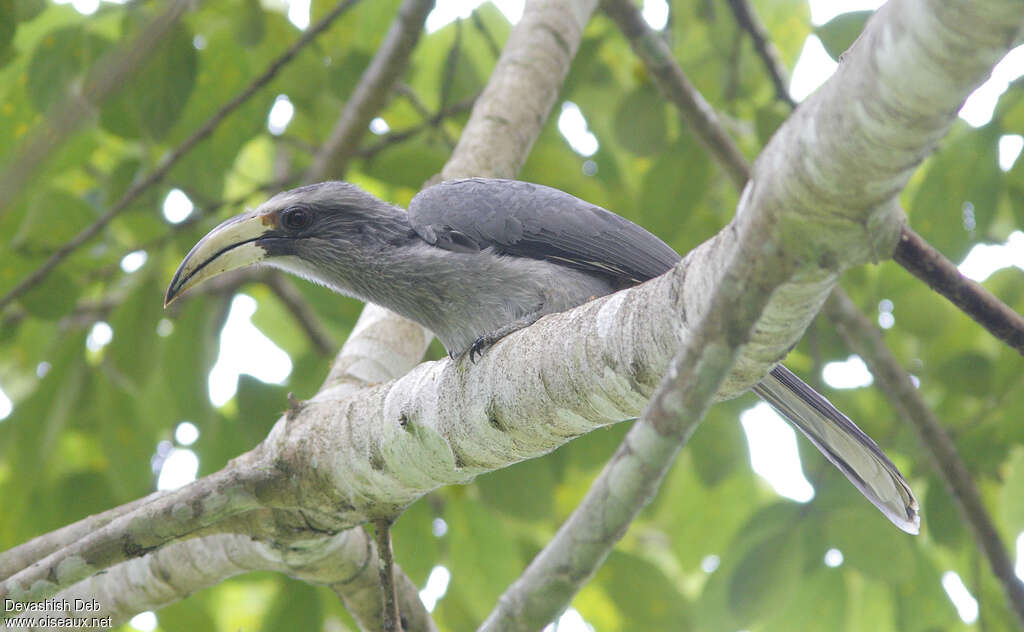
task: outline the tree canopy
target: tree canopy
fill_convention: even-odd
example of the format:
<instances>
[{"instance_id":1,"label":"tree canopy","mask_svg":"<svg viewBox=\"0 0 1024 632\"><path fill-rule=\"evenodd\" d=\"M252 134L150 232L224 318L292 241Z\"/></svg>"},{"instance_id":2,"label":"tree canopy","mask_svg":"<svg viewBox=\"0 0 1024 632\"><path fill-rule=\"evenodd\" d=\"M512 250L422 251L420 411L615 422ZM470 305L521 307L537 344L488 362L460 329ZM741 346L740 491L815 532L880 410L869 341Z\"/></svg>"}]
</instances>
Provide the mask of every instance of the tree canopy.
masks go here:
<instances>
[{"instance_id":1,"label":"tree canopy","mask_svg":"<svg viewBox=\"0 0 1024 632\"><path fill-rule=\"evenodd\" d=\"M0 416L8 398L11 412L0 420L0 551L151 494L171 454L194 453L200 477L219 472L317 394L330 371L352 368L334 357L353 332L362 304L265 269L225 277L164 310L162 293L185 252L213 226L283 189L315 179L344 178L402 207L446 166L514 28L490 2L432 32L422 30L430 1L312 2L310 27L298 29L279 3L251 0L106 4L90 15L39 0L0 0L0 356ZM977 601L983 630L1020 630L1024 617L1007 596L1013 582L992 568L998 542L1024 575L1024 375L1020 349L1002 341L881 251L874 265L853 265L841 275L846 299L832 299L785 361L874 437L905 473L922 502L922 534L916 538L897 531L805 441L798 450L815 497L805 504L782 498L751 470L739 415L755 403L748 394L712 406L649 503L571 604L595 630L969 630L942 586L953 570ZM871 14L847 13L816 27L803 0L673 0L665 27L652 31L715 113L713 130L701 129L681 106L646 34L623 32L622 2L609 2L589 19L555 102L518 173L494 173L557 187L637 222L684 254L717 234L735 214L749 167L794 111L783 85L809 35L816 34L837 61L853 43ZM432 491L408 507L392 528L396 560L416 588L451 577L432 614L439 630L475 629L580 502L631 426L621 423L589 431L552 452ZM1024 162L1000 166L1000 149L1024 131L1024 86L1017 80L1000 96L991 120L976 128L958 119L909 178L898 198L911 228L948 259L959 263L980 243L1002 243L1024 223ZM360 629L334 586L269 563L207 580L157 612L160 630ZM951 441L963 469L956 480L975 487L995 539L966 511L943 456L911 421L876 364L874 385L838 390L823 382L823 367L869 351L863 319ZM241 293L253 299L252 325L288 355L292 369L280 385L241 374L235 395L220 406L212 403L210 379L232 302ZM983 279L982 286L1018 313L1024 309L1024 276L1008 266ZM906 129L916 131L915 68L906 68ZM518 138L492 138L494 164ZM194 444L174 434L184 421L199 431ZM424 358L445 361L444 349L434 340ZM872 105L851 100L846 111L853 119ZM21 569L0 555L1 578ZM589 136L559 131L582 121Z\"/></svg>"}]
</instances>

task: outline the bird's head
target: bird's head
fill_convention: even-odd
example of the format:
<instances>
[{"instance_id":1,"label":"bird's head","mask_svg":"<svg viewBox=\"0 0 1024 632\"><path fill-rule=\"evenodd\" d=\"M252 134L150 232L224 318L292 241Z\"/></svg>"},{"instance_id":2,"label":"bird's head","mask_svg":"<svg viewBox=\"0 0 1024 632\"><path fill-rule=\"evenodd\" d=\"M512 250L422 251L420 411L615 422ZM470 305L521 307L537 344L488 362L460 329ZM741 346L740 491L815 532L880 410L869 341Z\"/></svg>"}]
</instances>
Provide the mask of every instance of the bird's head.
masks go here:
<instances>
[{"instance_id":1,"label":"bird's head","mask_svg":"<svg viewBox=\"0 0 1024 632\"><path fill-rule=\"evenodd\" d=\"M347 182L324 182L279 193L255 209L226 220L212 230L195 245L180 264L166 292L165 307L187 290L207 279L236 268L261 263L275 266L328 285L336 285L337 270L357 252L408 231L403 212Z\"/></svg>"}]
</instances>

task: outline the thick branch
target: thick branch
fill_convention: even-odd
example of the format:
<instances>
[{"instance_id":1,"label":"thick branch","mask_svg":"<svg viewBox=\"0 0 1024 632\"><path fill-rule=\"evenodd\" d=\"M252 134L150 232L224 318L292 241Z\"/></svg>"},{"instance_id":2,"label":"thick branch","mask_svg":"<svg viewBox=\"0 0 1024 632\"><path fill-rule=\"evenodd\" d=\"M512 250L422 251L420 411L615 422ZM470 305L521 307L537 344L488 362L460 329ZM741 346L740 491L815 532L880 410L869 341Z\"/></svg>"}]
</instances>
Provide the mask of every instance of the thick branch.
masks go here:
<instances>
[{"instance_id":1,"label":"thick branch","mask_svg":"<svg viewBox=\"0 0 1024 632\"><path fill-rule=\"evenodd\" d=\"M1024 355L1024 318L977 283L961 274L955 265L926 242L923 238L908 227L904 228L894 253L894 260L916 277L926 283L934 290L944 296L993 335Z\"/></svg>"},{"instance_id":2,"label":"thick branch","mask_svg":"<svg viewBox=\"0 0 1024 632\"><path fill-rule=\"evenodd\" d=\"M6 211L7 206L15 201L25 185L30 182L38 167L92 115L94 108L133 74L140 69L188 8L197 3L192 0L176 0L163 13L152 20L126 48L105 61L79 90L70 91L67 101L49 112L47 118L33 130L19 147L15 157L8 162L6 170L0 176L0 216Z\"/></svg>"},{"instance_id":3,"label":"thick branch","mask_svg":"<svg viewBox=\"0 0 1024 632\"><path fill-rule=\"evenodd\" d=\"M118 516L80 539L69 543L44 557L36 556L37 562L10 575L0 585L0 600L9 597L19 601L34 601L47 598L99 572L125 561L138 558L170 542L186 538L227 519L259 507L252 481L240 481L235 470L230 467L179 490L154 498L131 511Z\"/></svg>"},{"instance_id":4,"label":"thick branch","mask_svg":"<svg viewBox=\"0 0 1024 632\"><path fill-rule=\"evenodd\" d=\"M75 604L75 599L99 602L100 612L63 611L52 616L82 616L111 617L114 625L125 622L138 612L158 609L230 577L248 572L272 570L308 581L328 584L342 596L349 611L365 630L380 630L380 599L374 549L363 530L353 529L323 540L323 544L313 547L313 556L302 556L285 540L256 539L253 535L266 536L267 532L256 534L218 534L172 543L143 557L130 560L111 568L107 573L95 575L56 595L53 602ZM417 589L400 570L395 578L407 632L432 632L436 630L418 597ZM309 549L309 538L303 541L303 549ZM13 620L6 625L17 627Z\"/></svg>"},{"instance_id":5,"label":"thick branch","mask_svg":"<svg viewBox=\"0 0 1024 632\"><path fill-rule=\"evenodd\" d=\"M539 629L565 609L582 586L592 577L641 509L650 502L679 451L705 415L769 299L776 284L783 280L784 270L772 267L773 250L754 246L764 235L757 223L748 224L743 252L754 252L754 256L735 256L728 264L709 307L684 348L673 362L638 423L634 425L576 510L525 571L503 595L480 629L489 632Z\"/></svg>"},{"instance_id":6,"label":"thick branch","mask_svg":"<svg viewBox=\"0 0 1024 632\"><path fill-rule=\"evenodd\" d=\"M847 345L863 358L892 404L912 424L931 455L934 466L942 476L964 519L971 527L979 547L988 560L995 576L1001 583L1007 596L1008 603L1024 627L1024 583L1016 576L1013 563L985 507L979 491L952 441L920 394L907 373L889 351L880 333L845 296L834 293L826 305L827 312L834 322Z\"/></svg>"},{"instance_id":7,"label":"thick branch","mask_svg":"<svg viewBox=\"0 0 1024 632\"><path fill-rule=\"evenodd\" d=\"M131 186L118 201L96 220L55 252L36 270L0 298L0 311L17 298L38 284L56 267L81 246L100 232L117 216L124 211L145 191L163 179L176 163L204 139L211 135L223 121L276 76L278 72L292 60L302 48L312 41L328 27L333 21L358 0L343 0L319 22L311 27L286 51L272 62L263 73L207 120L202 126L162 159L159 165L148 175Z\"/></svg>"},{"instance_id":8,"label":"thick branch","mask_svg":"<svg viewBox=\"0 0 1024 632\"><path fill-rule=\"evenodd\" d=\"M723 350L722 341L737 343L737 337L728 335L730 318L737 331L745 331L760 312L750 313L747 322L729 306L729 297L747 296L740 304L760 310L771 286L769 278L751 282L749 277L765 268L749 263L759 256L766 258L771 269L771 253L760 240L771 227L771 221L761 227L747 223L748 251L735 259L732 268L740 278L727 276L717 287L713 303L686 350L705 348L703 355L714 368L677 378L673 388L660 388L640 422L636 424L577 509L521 577L505 593L481 630L523 630L541 627L565 608L578 589L591 577L638 511L647 503L682 443L654 433L647 424L665 431L679 429L683 441L704 412L710 397L698 397L700 379L708 380L713 392L732 360L715 364L716 353ZM613 15L662 84L665 94L686 96L684 103L702 103L675 63L639 18L637 10L627 3L608 2L605 8ZM729 172L743 174L746 164L729 158L732 141L722 132L718 141L707 129L720 129L714 119L696 127L711 149L724 165L739 165ZM672 367L692 368L698 361L691 352L682 363ZM746 207L745 214L758 213L763 207ZM707 333L717 328L718 338Z\"/></svg>"},{"instance_id":9,"label":"thick branch","mask_svg":"<svg viewBox=\"0 0 1024 632\"><path fill-rule=\"evenodd\" d=\"M92 516L35 538L0 554L0 581L5 580L18 571L24 569L54 552L79 540L91 533L105 526L115 519L129 513L165 494L162 492L156 492L147 496Z\"/></svg>"},{"instance_id":10,"label":"thick branch","mask_svg":"<svg viewBox=\"0 0 1024 632\"><path fill-rule=\"evenodd\" d=\"M346 171L348 162L358 149L358 143L366 131L371 120L384 105L392 88L407 65L410 56L422 32L427 15L434 6L434 0L405 0L372 61L361 77L333 130L315 157L312 165L304 178L306 182L316 182L331 178L341 178Z\"/></svg>"}]
</instances>

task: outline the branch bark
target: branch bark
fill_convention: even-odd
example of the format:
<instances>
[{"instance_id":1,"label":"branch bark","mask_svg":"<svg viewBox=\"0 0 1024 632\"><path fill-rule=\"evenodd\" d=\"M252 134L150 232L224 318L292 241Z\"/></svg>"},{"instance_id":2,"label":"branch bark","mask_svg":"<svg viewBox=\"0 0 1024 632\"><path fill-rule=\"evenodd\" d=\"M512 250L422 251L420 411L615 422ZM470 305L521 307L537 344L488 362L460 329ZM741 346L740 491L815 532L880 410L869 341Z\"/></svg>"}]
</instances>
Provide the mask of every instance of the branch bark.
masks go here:
<instances>
[{"instance_id":1,"label":"branch bark","mask_svg":"<svg viewBox=\"0 0 1024 632\"><path fill-rule=\"evenodd\" d=\"M979 548L986 557L994 574L1003 587L1010 607L1024 628L1024 583L1016 575L1013 563L985 507L980 493L963 461L941 423L923 399L907 373L899 364L887 347L879 331L867 320L847 297L834 292L826 305L826 311L835 323L848 347L863 358L892 404L913 426L932 459L932 464L940 474L966 522L970 525Z\"/></svg>"},{"instance_id":2,"label":"branch bark","mask_svg":"<svg viewBox=\"0 0 1024 632\"><path fill-rule=\"evenodd\" d=\"M788 89L789 75L778 50L773 43L767 30L761 22L749 0L728 0L734 15L739 26L749 33L756 52L763 62L775 88L778 99L795 108L797 104L790 94Z\"/></svg>"},{"instance_id":3,"label":"branch bark","mask_svg":"<svg viewBox=\"0 0 1024 632\"><path fill-rule=\"evenodd\" d=\"M946 298L997 338L1024 355L1024 318L977 283L961 274L955 265L927 243L922 237L909 228L905 227L894 253L894 260L909 272Z\"/></svg>"},{"instance_id":4,"label":"branch bark","mask_svg":"<svg viewBox=\"0 0 1024 632\"><path fill-rule=\"evenodd\" d=\"M784 279L766 277L767 269L784 274L777 257L798 234L796 222L780 229L771 216L772 205L755 203L750 194L765 177L763 168L774 155L790 149L773 141L765 151L751 185L742 195L733 230L743 231L747 247L740 250L716 288L711 305L686 347L686 354L674 361L663 385L659 388L640 421L633 428L573 514L514 584L504 594L480 629L485 631L538 629L565 608L582 585L593 575L640 509L648 503L679 449L706 411L710 397L733 362L737 346L760 313L776 283ZM618 22L636 50L662 84L662 90L685 111L684 118L695 119L698 134L729 172L743 177L746 167L728 136L721 131L713 115L701 116L700 104L706 105L682 74L660 39L641 21L638 10L625 1L605 3L605 8ZM836 115L846 104L836 97L819 104L822 119ZM799 162L788 172L774 176L793 179L802 175ZM802 200L786 200L784 194L775 209L786 209L786 203L799 204ZM878 208L892 208L894 200L881 200ZM871 70L861 59L860 73L870 74ZM832 202L828 191L821 191L824 203ZM737 220L744 216L756 216L744 224ZM765 238L782 231L782 239ZM846 217L860 209L845 209ZM883 124L894 125L895 121L882 119ZM876 32L886 28L875 23ZM836 250L829 257L842 256ZM804 267L813 268L813 260Z\"/></svg>"}]
</instances>

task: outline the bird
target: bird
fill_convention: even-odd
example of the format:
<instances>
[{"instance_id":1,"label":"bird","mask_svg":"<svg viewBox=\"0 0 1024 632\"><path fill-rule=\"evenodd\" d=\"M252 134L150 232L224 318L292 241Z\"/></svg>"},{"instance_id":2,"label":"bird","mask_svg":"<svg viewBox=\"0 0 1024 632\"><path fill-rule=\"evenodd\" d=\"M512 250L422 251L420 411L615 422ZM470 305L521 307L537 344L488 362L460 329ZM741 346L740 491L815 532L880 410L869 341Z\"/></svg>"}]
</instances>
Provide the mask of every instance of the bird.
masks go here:
<instances>
[{"instance_id":1,"label":"bird","mask_svg":"<svg viewBox=\"0 0 1024 632\"><path fill-rule=\"evenodd\" d=\"M555 188L519 180L471 178L445 181L423 189L410 202L408 211L383 201L347 181L327 181L278 193L256 208L224 221L199 240L176 270L165 295L165 306L204 280L233 269L254 264L269 265L330 288L336 292L380 305L431 330L441 341L452 358L474 360L505 335L530 325L544 315L563 311L664 274L682 260L678 253L652 233L619 215ZM751 389L807 437L894 525L915 535L920 529L919 505L908 482L875 442L817 391L780 364Z\"/></svg>"}]
</instances>

